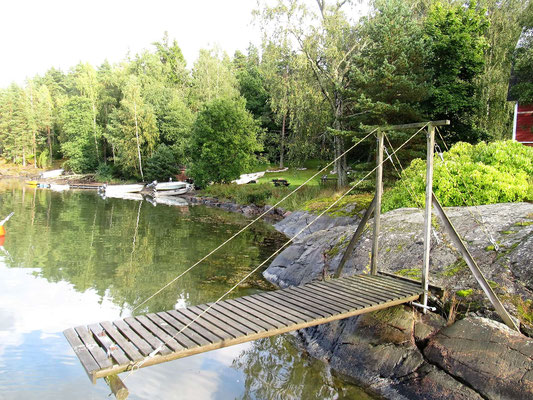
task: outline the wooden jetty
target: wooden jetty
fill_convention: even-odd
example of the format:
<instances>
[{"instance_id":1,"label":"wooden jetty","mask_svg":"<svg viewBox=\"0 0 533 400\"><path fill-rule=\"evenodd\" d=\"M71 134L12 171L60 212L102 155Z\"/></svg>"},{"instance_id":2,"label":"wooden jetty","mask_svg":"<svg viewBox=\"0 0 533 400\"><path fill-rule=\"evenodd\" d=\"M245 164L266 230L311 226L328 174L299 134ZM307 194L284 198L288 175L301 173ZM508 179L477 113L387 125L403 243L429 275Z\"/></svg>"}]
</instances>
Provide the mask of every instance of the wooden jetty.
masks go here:
<instances>
[{"instance_id":1,"label":"wooden jetty","mask_svg":"<svg viewBox=\"0 0 533 400\"><path fill-rule=\"evenodd\" d=\"M204 352L346 318L416 300L424 293L420 285L389 276L373 275L357 275L350 277L313 282L300 286L252 295L230 300L220 301L182 332L180 330L208 308L208 304L132 317L112 322L104 322L68 329L63 332L93 383L99 378L112 376L139 366L144 367ZM162 345L157 355L149 355Z\"/></svg>"},{"instance_id":2,"label":"wooden jetty","mask_svg":"<svg viewBox=\"0 0 533 400\"><path fill-rule=\"evenodd\" d=\"M441 220L444 229L462 255L474 276L504 322L512 329L520 330L491 288L432 191L435 127L449 124L449 120L382 127L377 133L376 194L350 241L333 279L312 282L301 286L257 294L220 302L126 318L113 322L104 322L68 329L64 333L93 383L99 378L105 378L118 400L125 399L129 393L117 375L119 373L270 336L313 326L410 302L427 313L428 308L432 207ZM421 284L389 275L378 275L379 240L384 140L384 132L391 129L423 128L427 127L426 199L424 217L424 252ZM372 214L374 221L370 274L340 278L343 268ZM422 304L414 303L421 296Z\"/></svg>"}]
</instances>

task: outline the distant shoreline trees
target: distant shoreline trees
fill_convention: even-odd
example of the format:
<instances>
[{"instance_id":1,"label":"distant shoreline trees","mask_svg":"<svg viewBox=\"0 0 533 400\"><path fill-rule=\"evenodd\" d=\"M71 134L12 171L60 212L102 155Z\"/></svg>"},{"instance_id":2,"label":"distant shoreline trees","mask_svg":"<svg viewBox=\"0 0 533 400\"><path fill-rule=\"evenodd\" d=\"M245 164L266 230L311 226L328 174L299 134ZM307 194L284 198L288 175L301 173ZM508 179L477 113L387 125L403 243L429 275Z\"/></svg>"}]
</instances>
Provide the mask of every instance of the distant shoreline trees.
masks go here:
<instances>
[{"instance_id":1,"label":"distant shoreline trees","mask_svg":"<svg viewBox=\"0 0 533 400\"><path fill-rule=\"evenodd\" d=\"M43 75L29 79L23 87L15 84L0 90L0 156L13 163L45 167L53 160L64 159L66 167L75 172L105 171L118 178L143 179L149 159L152 173L161 173L158 163L174 162L184 165L199 182L225 181L252 168L253 160L259 159L283 166L287 163L300 165L308 158L331 159L342 154L348 143L372 126L445 118L452 119L452 126L442 132L450 144L457 141L495 140L510 136L511 108L506 100L512 57L520 32L533 21L531 0L434 1L430 0L373 0L369 15L352 20L357 2L316 0L316 4L295 0L280 0L259 5L255 20L264 29L264 41L260 49L250 46L246 53L237 52L232 59L218 49L201 50L197 60L189 70L176 40L170 41L167 34L149 50L133 55L114 65L105 62L97 68L82 62L66 73L52 68ZM223 154L230 147L244 161L235 168L225 165L223 157L207 160L204 147L224 138ZM349 160L341 156L336 164L340 186L347 183L345 173L348 162L369 160L371 155L370 143ZM529 71L530 64L523 50L517 53L516 64L520 71ZM233 119L214 117L225 112L231 114ZM220 171L222 167L232 171L226 176ZM245 155L239 146L247 141Z\"/></svg>"}]
</instances>

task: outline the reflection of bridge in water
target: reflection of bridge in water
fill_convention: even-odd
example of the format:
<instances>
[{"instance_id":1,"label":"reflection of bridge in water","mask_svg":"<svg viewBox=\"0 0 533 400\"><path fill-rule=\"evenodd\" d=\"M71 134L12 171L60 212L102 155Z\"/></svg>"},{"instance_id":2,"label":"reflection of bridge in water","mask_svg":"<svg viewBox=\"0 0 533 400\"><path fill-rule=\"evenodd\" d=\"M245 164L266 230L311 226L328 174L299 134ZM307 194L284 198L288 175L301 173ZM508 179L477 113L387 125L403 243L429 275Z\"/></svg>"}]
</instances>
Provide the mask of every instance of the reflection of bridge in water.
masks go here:
<instances>
[{"instance_id":1,"label":"reflection of bridge in water","mask_svg":"<svg viewBox=\"0 0 533 400\"><path fill-rule=\"evenodd\" d=\"M222 301L238 284L214 303L143 315L113 322L105 322L68 329L64 333L92 381L104 377L117 397L122 400L128 396L127 389L118 377L118 373L193 355L229 346L342 319L415 301L421 297L421 304L412 303L427 312L428 306L432 206L440 218L444 229L465 260L478 282L504 322L513 329L518 329L484 277L432 191L435 126L449 125L449 121L434 121L379 128L369 133L367 139L374 132L377 138L377 165L359 183L376 170L376 194L353 235L337 268L335 278L312 282L304 285ZM424 256L421 283L378 273L378 244L382 189L382 167L387 160L393 162L392 156L427 126L427 156L426 189L424 217ZM340 278L342 270L372 214L374 224L370 274ZM405 129L420 128L417 132L384 159L384 131L392 129ZM273 254L279 252L356 186L350 188L328 208ZM235 237L237 233L202 259L206 258ZM152 297L178 279L181 275L155 293ZM361 143L362 139L337 159ZM251 223L247 227L264 215L267 211ZM331 163L314 176L324 171ZM198 262L185 272L196 266Z\"/></svg>"}]
</instances>

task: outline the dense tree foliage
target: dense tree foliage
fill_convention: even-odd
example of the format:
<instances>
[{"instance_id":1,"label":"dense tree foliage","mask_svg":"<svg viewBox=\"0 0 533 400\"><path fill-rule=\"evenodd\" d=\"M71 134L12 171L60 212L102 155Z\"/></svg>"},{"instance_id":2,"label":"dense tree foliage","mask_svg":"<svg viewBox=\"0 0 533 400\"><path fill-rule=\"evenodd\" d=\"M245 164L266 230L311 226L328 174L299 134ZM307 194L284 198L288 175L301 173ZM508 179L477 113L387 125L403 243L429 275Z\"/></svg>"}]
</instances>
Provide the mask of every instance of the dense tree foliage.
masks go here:
<instances>
[{"instance_id":1,"label":"dense tree foliage","mask_svg":"<svg viewBox=\"0 0 533 400\"><path fill-rule=\"evenodd\" d=\"M166 34L149 49L126 57L118 65L105 62L98 67L82 62L65 73L54 68L19 85L15 84L0 90L0 154L9 161L25 165L46 166L54 159L62 159L65 166L76 172L106 171L119 177L144 179L149 165L168 165L168 176L174 172L167 160L185 165L200 183L232 180L236 172L245 172L258 156L282 167L286 164L301 165L308 158L339 158L335 166L339 184L346 184L347 162L371 161L373 142L364 143L350 160L340 156L348 144L373 126L448 118L453 124L442 132L448 143L510 138L511 105L506 99L512 62L521 84L513 88L525 102L533 99L531 35L525 34L520 46L515 50L520 34L533 25L533 6L529 0L442 0L372 0L367 15L359 16L357 1L315 0L277 0L260 3L254 19L265 35L260 49L251 45L245 53L238 52L231 58L219 49L201 49L195 63L188 68L178 43ZM213 139L213 150L219 139L236 146L245 142L238 167L224 164L231 156L208 160L202 149ZM390 132L393 145L403 142L406 132ZM410 160L418 154L415 142L405 153ZM222 119L222 110L233 115Z\"/></svg>"},{"instance_id":2,"label":"dense tree foliage","mask_svg":"<svg viewBox=\"0 0 533 400\"><path fill-rule=\"evenodd\" d=\"M210 182L221 183L228 183L237 178L249 168L253 166L255 151L259 151L260 147L257 141L258 127L251 114L246 110L244 101L235 102L225 98L220 98L207 103L198 115L193 128L190 150L190 155L192 162L191 172L195 179L195 183L199 186L204 186Z\"/></svg>"}]
</instances>

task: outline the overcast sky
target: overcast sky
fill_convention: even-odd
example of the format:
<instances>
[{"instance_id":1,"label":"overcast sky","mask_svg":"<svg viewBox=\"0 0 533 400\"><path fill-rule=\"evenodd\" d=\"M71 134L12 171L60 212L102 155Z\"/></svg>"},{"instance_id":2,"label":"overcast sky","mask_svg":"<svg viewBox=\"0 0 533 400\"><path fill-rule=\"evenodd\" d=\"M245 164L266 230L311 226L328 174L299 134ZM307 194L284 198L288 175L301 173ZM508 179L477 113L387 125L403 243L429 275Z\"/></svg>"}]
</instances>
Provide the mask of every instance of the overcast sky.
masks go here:
<instances>
[{"instance_id":1,"label":"overcast sky","mask_svg":"<svg viewBox=\"0 0 533 400\"><path fill-rule=\"evenodd\" d=\"M13 81L22 84L26 78L43 73L52 66L66 71L80 61L86 61L96 66L106 59L114 63L124 58L128 51L135 53L144 48L149 48L151 43L162 38L164 31L168 31L170 40L176 38L190 68L198 54L199 49L218 45L231 56L236 49L245 50L249 42L259 44L259 30L251 24L251 12L256 6L256 0L195 0L191 1L177 0L93 0L89 1L69 0L2 0L0 4L0 87L5 87Z\"/></svg>"}]
</instances>

